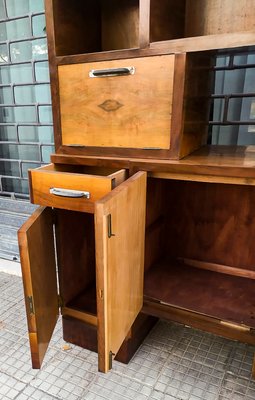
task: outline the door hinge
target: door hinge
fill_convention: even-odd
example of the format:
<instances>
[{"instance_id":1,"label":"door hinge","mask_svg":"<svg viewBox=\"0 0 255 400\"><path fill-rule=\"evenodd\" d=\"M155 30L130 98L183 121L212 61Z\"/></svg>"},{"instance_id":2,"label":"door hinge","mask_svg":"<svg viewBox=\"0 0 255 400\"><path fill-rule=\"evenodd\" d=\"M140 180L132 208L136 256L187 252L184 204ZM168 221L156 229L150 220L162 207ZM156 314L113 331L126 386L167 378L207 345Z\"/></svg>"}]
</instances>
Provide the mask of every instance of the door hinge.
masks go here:
<instances>
[{"instance_id":1,"label":"door hinge","mask_svg":"<svg viewBox=\"0 0 255 400\"><path fill-rule=\"evenodd\" d=\"M109 370L112 369L113 357L114 359L115 354L115 352L114 354L111 350L109 353Z\"/></svg>"},{"instance_id":2,"label":"door hinge","mask_svg":"<svg viewBox=\"0 0 255 400\"><path fill-rule=\"evenodd\" d=\"M63 307L63 300L61 296L61 295L58 294L58 307L61 308Z\"/></svg>"},{"instance_id":3,"label":"door hinge","mask_svg":"<svg viewBox=\"0 0 255 400\"><path fill-rule=\"evenodd\" d=\"M112 220L111 216L112 217L110 213L107 217L108 233L108 238L110 238L114 236L116 235L112 233Z\"/></svg>"},{"instance_id":4,"label":"door hinge","mask_svg":"<svg viewBox=\"0 0 255 400\"><path fill-rule=\"evenodd\" d=\"M27 296L27 301L29 313L30 315L34 315L35 313L34 305L33 296Z\"/></svg>"}]
</instances>

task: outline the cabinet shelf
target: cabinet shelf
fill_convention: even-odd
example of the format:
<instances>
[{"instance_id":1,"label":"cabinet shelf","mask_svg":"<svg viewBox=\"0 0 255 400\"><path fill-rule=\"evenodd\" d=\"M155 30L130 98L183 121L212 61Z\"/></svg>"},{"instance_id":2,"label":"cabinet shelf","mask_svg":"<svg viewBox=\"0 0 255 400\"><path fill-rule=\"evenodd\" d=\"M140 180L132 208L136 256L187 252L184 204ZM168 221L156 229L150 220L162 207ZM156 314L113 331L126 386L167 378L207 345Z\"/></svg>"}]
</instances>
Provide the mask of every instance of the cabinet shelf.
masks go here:
<instances>
[{"instance_id":1,"label":"cabinet shelf","mask_svg":"<svg viewBox=\"0 0 255 400\"><path fill-rule=\"evenodd\" d=\"M216 318L228 322L247 326L255 328L255 303L253 294L255 287L255 280L249 278L229 275L224 273L197 268L178 261L165 261L165 260L152 266L145 276L145 280L144 293L147 300L149 299L176 307Z\"/></svg>"},{"instance_id":2,"label":"cabinet shelf","mask_svg":"<svg viewBox=\"0 0 255 400\"><path fill-rule=\"evenodd\" d=\"M139 47L139 0L127 0L119 2L118 0L96 0L92 1L76 0L73 2L66 0L47 0L47 8L53 15L55 46L56 55L60 56L76 54L100 52L104 51Z\"/></svg>"}]
</instances>

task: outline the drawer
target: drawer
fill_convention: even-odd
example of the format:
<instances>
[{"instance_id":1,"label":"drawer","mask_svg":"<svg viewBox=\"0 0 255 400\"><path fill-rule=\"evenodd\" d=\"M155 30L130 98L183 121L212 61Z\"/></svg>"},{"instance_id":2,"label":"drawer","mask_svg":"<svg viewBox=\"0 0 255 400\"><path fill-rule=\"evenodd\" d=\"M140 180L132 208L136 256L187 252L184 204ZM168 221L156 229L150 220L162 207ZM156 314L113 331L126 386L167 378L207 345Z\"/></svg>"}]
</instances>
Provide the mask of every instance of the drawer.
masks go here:
<instances>
[{"instance_id":1,"label":"drawer","mask_svg":"<svg viewBox=\"0 0 255 400\"><path fill-rule=\"evenodd\" d=\"M62 65L58 67L62 140L63 146L77 146L140 149L169 149L170 143L175 56L171 55L150 57L68 65Z\"/></svg>"},{"instance_id":2,"label":"drawer","mask_svg":"<svg viewBox=\"0 0 255 400\"><path fill-rule=\"evenodd\" d=\"M30 191L31 202L40 205L77 211L94 212L94 203L108 193L126 179L126 169L119 170L106 168L85 166L65 165L50 164L45 166L29 171Z\"/></svg>"}]
</instances>

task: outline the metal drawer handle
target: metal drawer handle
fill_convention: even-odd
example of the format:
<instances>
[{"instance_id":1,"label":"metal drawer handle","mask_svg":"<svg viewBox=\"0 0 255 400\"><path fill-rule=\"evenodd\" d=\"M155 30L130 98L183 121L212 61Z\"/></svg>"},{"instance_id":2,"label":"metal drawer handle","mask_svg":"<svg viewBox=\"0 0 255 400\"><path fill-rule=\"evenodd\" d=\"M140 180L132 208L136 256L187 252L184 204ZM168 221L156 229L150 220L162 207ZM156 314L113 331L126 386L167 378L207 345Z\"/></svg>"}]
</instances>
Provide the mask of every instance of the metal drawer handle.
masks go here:
<instances>
[{"instance_id":1,"label":"metal drawer handle","mask_svg":"<svg viewBox=\"0 0 255 400\"><path fill-rule=\"evenodd\" d=\"M124 67L122 68L115 68L96 70L91 70L89 73L89 77L93 78L106 77L123 76L130 75L134 75L135 71L135 67Z\"/></svg>"},{"instance_id":2,"label":"metal drawer handle","mask_svg":"<svg viewBox=\"0 0 255 400\"><path fill-rule=\"evenodd\" d=\"M71 190L67 189L57 188L50 188L50 194L51 194L62 197L76 198L80 198L84 197L87 199L91 198L90 197L90 192L84 191Z\"/></svg>"}]
</instances>

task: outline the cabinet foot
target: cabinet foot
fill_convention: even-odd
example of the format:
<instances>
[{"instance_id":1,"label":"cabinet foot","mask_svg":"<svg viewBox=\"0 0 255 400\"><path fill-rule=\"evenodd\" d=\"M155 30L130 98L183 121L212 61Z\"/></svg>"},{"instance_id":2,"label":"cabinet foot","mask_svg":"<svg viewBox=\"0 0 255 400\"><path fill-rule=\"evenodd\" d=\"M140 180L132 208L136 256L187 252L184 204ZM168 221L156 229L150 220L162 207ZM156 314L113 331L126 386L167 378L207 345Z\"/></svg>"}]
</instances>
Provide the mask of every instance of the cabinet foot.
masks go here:
<instances>
[{"instance_id":1,"label":"cabinet foot","mask_svg":"<svg viewBox=\"0 0 255 400\"><path fill-rule=\"evenodd\" d=\"M158 319L154 317L148 316L144 314L139 314L128 335L121 347L115 358L118 361L127 364L131 359L149 332L156 323ZM92 351L97 352L97 330L96 326L93 326L78 320L71 317L63 317L63 336L64 340L68 342L79 346Z\"/></svg>"}]
</instances>

